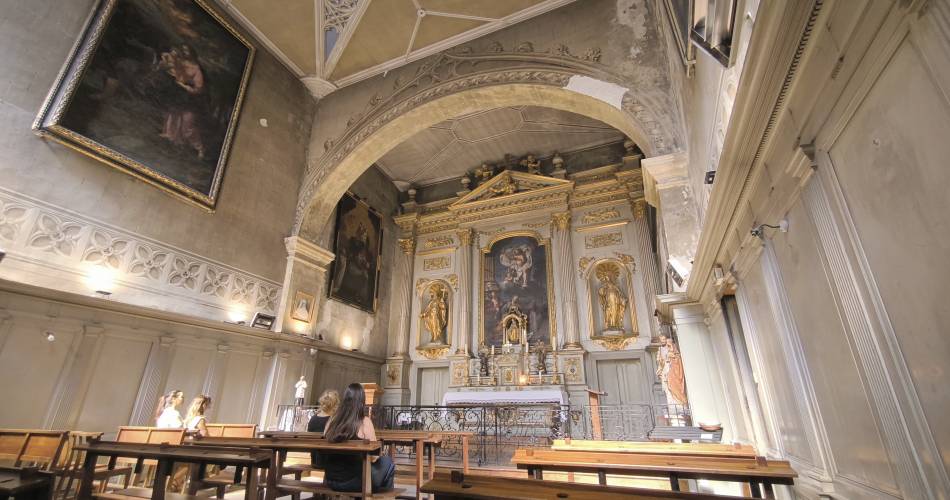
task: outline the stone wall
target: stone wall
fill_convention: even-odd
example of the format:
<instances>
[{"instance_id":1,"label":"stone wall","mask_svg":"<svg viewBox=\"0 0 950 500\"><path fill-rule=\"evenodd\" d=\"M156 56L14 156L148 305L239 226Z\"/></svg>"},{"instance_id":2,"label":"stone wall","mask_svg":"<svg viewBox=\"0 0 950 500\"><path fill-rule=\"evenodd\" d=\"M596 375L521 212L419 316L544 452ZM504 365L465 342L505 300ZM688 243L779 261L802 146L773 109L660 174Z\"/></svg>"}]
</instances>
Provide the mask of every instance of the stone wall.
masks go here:
<instances>
[{"instance_id":1,"label":"stone wall","mask_svg":"<svg viewBox=\"0 0 950 500\"><path fill-rule=\"evenodd\" d=\"M31 132L31 124L95 2L91 0L61 1L37 0L7 3L0 13L0 68L0 175L4 208L25 205L49 215L62 224L74 223L90 234L98 229L108 239L124 241L122 259L130 259L137 249L160 250L170 264L176 257L200 267L199 281L229 281L225 294L237 292L239 287L264 287L265 291L253 292L244 307L249 311L271 309L283 276L286 254L282 240L290 233L299 182L304 169L314 104L305 87L266 50L257 50L245 99L216 208L214 214L184 202L122 172L51 141L45 141ZM0 231L0 245L11 253L0 274L5 277L78 292L88 291L80 282L85 255L50 252L11 237L12 231ZM154 281L131 275L127 260L119 268L119 289L112 295L117 300L209 317L224 318L229 301L200 293L203 283L195 283L193 290L168 287L169 268L158 270Z\"/></svg>"}]
</instances>

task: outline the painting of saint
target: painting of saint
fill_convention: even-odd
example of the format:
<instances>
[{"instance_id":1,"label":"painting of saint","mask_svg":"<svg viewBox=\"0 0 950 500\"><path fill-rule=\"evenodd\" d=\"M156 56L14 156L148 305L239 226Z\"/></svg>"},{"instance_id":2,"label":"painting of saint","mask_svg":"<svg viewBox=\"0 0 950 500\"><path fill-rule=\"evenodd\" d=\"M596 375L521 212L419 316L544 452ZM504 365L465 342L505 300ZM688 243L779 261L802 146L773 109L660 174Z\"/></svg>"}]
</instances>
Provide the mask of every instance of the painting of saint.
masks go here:
<instances>
[{"instance_id":1,"label":"painting of saint","mask_svg":"<svg viewBox=\"0 0 950 500\"><path fill-rule=\"evenodd\" d=\"M43 134L207 208L214 209L252 62L255 48L202 0L116 0L100 3L69 62L64 77L52 91L34 126Z\"/></svg>"},{"instance_id":2,"label":"painting of saint","mask_svg":"<svg viewBox=\"0 0 950 500\"><path fill-rule=\"evenodd\" d=\"M532 236L513 236L496 241L484 252L482 264L483 279L482 284L481 330L486 345L503 346L506 342L515 344L523 342L534 344L540 341L549 346L552 329L551 301L548 291L548 258L546 247Z\"/></svg>"},{"instance_id":3,"label":"painting of saint","mask_svg":"<svg viewBox=\"0 0 950 500\"><path fill-rule=\"evenodd\" d=\"M336 234L334 240L335 259L333 263L329 292L330 297L370 312L375 312L376 304L382 234L382 219L380 214L347 192L341 199L337 206Z\"/></svg>"}]
</instances>

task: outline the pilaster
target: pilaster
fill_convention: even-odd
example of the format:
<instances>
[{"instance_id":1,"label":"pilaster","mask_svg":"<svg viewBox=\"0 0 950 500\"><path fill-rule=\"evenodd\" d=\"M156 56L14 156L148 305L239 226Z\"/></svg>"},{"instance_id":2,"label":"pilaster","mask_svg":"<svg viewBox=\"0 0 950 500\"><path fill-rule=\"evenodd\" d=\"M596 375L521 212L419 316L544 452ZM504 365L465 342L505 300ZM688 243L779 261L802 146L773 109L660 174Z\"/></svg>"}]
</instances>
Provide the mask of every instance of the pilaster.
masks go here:
<instances>
[{"instance_id":1,"label":"pilaster","mask_svg":"<svg viewBox=\"0 0 950 500\"><path fill-rule=\"evenodd\" d=\"M570 232L571 224L571 213L568 211L552 214L552 238L554 253L553 258L555 262L554 270L555 280L557 287L555 291L555 301L561 306L556 309L563 314L564 336L565 342L563 347L567 350L576 350L581 349L578 326L577 297L576 285L573 273L573 257Z\"/></svg>"},{"instance_id":2,"label":"pilaster","mask_svg":"<svg viewBox=\"0 0 950 500\"><path fill-rule=\"evenodd\" d=\"M130 421L131 425L149 426L154 424L153 419L156 403L160 397L169 373L171 362L174 356L176 338L169 335L164 335L153 341L151 348Z\"/></svg>"},{"instance_id":3,"label":"pilaster","mask_svg":"<svg viewBox=\"0 0 950 500\"><path fill-rule=\"evenodd\" d=\"M91 375L98 358L102 343L104 330L96 325L84 325L78 341L72 345L68 369L64 369L57 383L57 388L47 413L46 422L46 427L56 429L69 429L74 428L87 393Z\"/></svg>"},{"instance_id":4,"label":"pilaster","mask_svg":"<svg viewBox=\"0 0 950 500\"><path fill-rule=\"evenodd\" d=\"M220 394L222 383L227 368L231 347L226 344L218 344L214 353L212 362L209 364L202 390L202 393L211 397L213 402L220 400ZM207 416L212 421L216 421L217 411L217 407L213 403Z\"/></svg>"},{"instance_id":5,"label":"pilaster","mask_svg":"<svg viewBox=\"0 0 950 500\"><path fill-rule=\"evenodd\" d=\"M394 341L393 357L406 357L409 350L409 334L412 320L411 309L413 292L412 285L413 268L415 256L415 237L410 234L397 240L399 249L394 258L394 267L392 283L392 313L394 319L390 324L390 336Z\"/></svg>"},{"instance_id":6,"label":"pilaster","mask_svg":"<svg viewBox=\"0 0 950 500\"><path fill-rule=\"evenodd\" d=\"M699 239L701 227L698 218L698 207L689 187L685 152L662 156L644 159L641 163L644 181L644 195L646 202L657 208L661 219L668 256L668 263L681 278L681 282L674 282L674 291L685 291Z\"/></svg>"},{"instance_id":7,"label":"pilaster","mask_svg":"<svg viewBox=\"0 0 950 500\"><path fill-rule=\"evenodd\" d=\"M283 286L274 331L298 334L313 337L317 314L325 300L328 268L335 257L333 253L298 236L292 236L284 239L288 255ZM304 322L291 318L293 297L299 289L315 297L314 312L313 317L309 323Z\"/></svg>"},{"instance_id":8,"label":"pilaster","mask_svg":"<svg viewBox=\"0 0 950 500\"><path fill-rule=\"evenodd\" d=\"M458 268L458 286L456 302L457 317L456 326L456 333L453 339L453 352L462 356L467 360L469 353L477 350L477 346L473 346L471 303L472 305L473 273L473 245L475 238L475 231L471 228L464 228L456 231L459 242L456 252L456 260Z\"/></svg>"}]
</instances>

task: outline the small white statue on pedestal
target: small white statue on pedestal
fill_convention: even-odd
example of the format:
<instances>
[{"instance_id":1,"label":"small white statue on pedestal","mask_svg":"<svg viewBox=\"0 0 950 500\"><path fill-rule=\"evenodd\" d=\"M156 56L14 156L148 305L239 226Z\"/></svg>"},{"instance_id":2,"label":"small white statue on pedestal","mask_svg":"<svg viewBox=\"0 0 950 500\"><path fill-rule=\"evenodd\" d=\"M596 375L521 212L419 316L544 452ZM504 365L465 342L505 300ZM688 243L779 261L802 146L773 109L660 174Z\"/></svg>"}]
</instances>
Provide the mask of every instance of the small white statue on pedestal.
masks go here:
<instances>
[{"instance_id":1,"label":"small white statue on pedestal","mask_svg":"<svg viewBox=\"0 0 950 500\"><path fill-rule=\"evenodd\" d=\"M304 376L301 376L297 383L295 385L295 405L300 406L304 405L305 400L306 396L306 392L308 385L306 381Z\"/></svg>"}]
</instances>

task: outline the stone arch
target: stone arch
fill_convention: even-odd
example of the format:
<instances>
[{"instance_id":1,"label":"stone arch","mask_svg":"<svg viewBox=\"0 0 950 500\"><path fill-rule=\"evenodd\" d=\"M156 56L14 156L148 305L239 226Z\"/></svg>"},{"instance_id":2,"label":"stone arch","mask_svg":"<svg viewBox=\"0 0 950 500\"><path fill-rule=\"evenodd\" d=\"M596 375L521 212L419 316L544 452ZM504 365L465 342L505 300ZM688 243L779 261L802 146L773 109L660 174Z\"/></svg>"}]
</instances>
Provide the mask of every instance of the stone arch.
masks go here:
<instances>
[{"instance_id":1,"label":"stone arch","mask_svg":"<svg viewBox=\"0 0 950 500\"><path fill-rule=\"evenodd\" d=\"M599 120L621 131L635 142L647 156L668 153L677 140L658 124L659 109L650 99L633 97L624 79L610 72L596 61L537 53L443 54L417 69L415 77L403 84L396 78L393 92L385 98L375 94L362 112L350 117L341 137L328 139L321 145L311 143L311 156L306 177L299 194L293 234L298 234L304 225L320 227L326 224L339 198L354 181L384 154L413 135L446 119L482 110L515 105L541 106L575 113ZM313 152L323 146L324 154L316 159Z\"/></svg>"}]
</instances>

